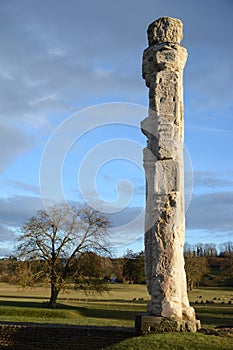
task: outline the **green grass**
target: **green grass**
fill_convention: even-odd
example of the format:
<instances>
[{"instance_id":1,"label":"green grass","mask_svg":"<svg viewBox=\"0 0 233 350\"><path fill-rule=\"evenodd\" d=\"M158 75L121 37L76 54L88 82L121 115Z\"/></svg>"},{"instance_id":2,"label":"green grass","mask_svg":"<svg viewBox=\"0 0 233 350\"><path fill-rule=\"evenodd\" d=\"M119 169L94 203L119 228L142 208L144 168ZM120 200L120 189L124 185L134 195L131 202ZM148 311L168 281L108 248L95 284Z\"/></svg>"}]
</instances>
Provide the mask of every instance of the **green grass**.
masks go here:
<instances>
[{"instance_id":1,"label":"green grass","mask_svg":"<svg viewBox=\"0 0 233 350\"><path fill-rule=\"evenodd\" d=\"M50 292L49 288L35 287L28 289L23 289L13 285L0 283L0 321L17 322L29 322L105 326L134 327L134 321L136 313L145 312L149 297L145 285L111 284L109 293L106 292L99 296L93 295L86 296L83 292L71 290L67 292L62 292L59 296L56 310L46 308L46 302L48 301ZM143 337L136 337L107 348L113 350L129 349L136 350L150 349L195 350L226 350L233 349L233 337L227 336L221 336L207 335L199 333L164 333L160 334L150 334ZM233 326L233 305L227 304L233 297L233 288L202 288L193 290L188 296L197 313L197 318L201 320L202 327L207 328L213 328L216 326ZM213 301L214 298L214 304L206 304L206 300Z\"/></svg>"},{"instance_id":2,"label":"green grass","mask_svg":"<svg viewBox=\"0 0 233 350\"><path fill-rule=\"evenodd\" d=\"M145 286L111 285L111 289L109 293L105 293L99 296L93 295L86 296L83 292L70 290L69 292L61 293L58 299L57 308L52 310L45 308L45 304L48 300L49 294L49 289L43 288L20 289L15 285L0 284L0 321L17 322L57 323L82 325L117 326L134 327L134 321L135 315L139 312L144 312L146 309L146 305L149 299ZM146 298L142 301L134 301L133 298Z\"/></svg>"},{"instance_id":3,"label":"green grass","mask_svg":"<svg viewBox=\"0 0 233 350\"><path fill-rule=\"evenodd\" d=\"M67 292L62 292L59 296L56 310L49 309L45 307L49 297L49 288L38 287L34 287L30 289L23 289L16 286L2 283L0 286L0 321L17 322L28 322L51 323L104 326L111 326L134 327L134 320L137 313L145 312L149 297L145 285L111 284L109 293L105 293L99 296L93 295L86 296L83 292L71 290ZM202 327L208 328L212 328L216 326L233 326L233 305L226 304L233 296L233 289L219 288L203 288L194 290L190 294L190 300L195 309L197 314L197 318L201 320ZM200 304L201 300L213 300L213 298L221 299L215 301L215 304ZM137 300L142 297L144 300ZM222 304L223 300L226 303Z\"/></svg>"},{"instance_id":4,"label":"green grass","mask_svg":"<svg viewBox=\"0 0 233 350\"><path fill-rule=\"evenodd\" d=\"M160 334L152 334L141 337L137 337L123 341L117 344L106 348L106 350L146 350L150 349L171 350L211 350L232 350L233 348L232 341L233 343L233 338L229 336L221 337L219 336L207 335L196 333L164 333Z\"/></svg>"},{"instance_id":5,"label":"green grass","mask_svg":"<svg viewBox=\"0 0 233 350\"><path fill-rule=\"evenodd\" d=\"M224 308L221 304L217 304L215 305L210 305L198 306L194 305L197 315L201 322L203 326L204 326L208 328L213 328L213 327L222 325L227 326L232 326L233 328L233 305L225 305Z\"/></svg>"},{"instance_id":6,"label":"green grass","mask_svg":"<svg viewBox=\"0 0 233 350\"><path fill-rule=\"evenodd\" d=\"M195 289L189 293L189 298L191 302L199 301L199 303L202 299L204 301L208 300L212 300L215 298L219 298L221 299L215 301L216 303L227 302L232 298L233 298L233 288L228 287L206 287L204 288Z\"/></svg>"},{"instance_id":7,"label":"green grass","mask_svg":"<svg viewBox=\"0 0 233 350\"><path fill-rule=\"evenodd\" d=\"M38 322L70 324L105 326L118 326L133 327L135 315L139 312L145 312L145 305L134 305L126 303L115 303L107 304L103 302L97 302L99 303L91 302L86 303L78 302L79 303L74 302L67 304L58 303L57 309L53 310L47 309L46 308L42 309L39 303L37 308L34 307L35 303L27 302L16 302L17 306L8 302L4 305L0 306L0 320L3 321L32 322Z\"/></svg>"}]
</instances>

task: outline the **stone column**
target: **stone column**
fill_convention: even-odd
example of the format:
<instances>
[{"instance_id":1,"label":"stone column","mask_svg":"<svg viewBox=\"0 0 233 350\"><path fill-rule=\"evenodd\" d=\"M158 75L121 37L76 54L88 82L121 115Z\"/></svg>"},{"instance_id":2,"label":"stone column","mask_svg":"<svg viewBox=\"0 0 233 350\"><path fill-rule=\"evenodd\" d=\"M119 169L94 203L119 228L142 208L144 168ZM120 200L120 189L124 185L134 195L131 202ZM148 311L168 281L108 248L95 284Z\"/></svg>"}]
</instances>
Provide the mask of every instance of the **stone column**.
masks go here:
<instances>
[{"instance_id":1,"label":"stone column","mask_svg":"<svg viewBox=\"0 0 233 350\"><path fill-rule=\"evenodd\" d=\"M146 209L145 232L145 264L148 290L151 297L148 307L149 314L160 317L192 324L191 330L196 331L196 321L194 309L190 307L187 292L183 253L185 222L184 199L184 176L183 153L184 124L183 113L183 70L188 56L185 48L179 44L182 39L182 24L180 20L168 17L163 17L148 25L148 38L149 46L143 53L143 77L149 90L149 111L148 116L141 124L142 131L148 139L147 146L144 150L144 165L146 177Z\"/></svg>"}]
</instances>

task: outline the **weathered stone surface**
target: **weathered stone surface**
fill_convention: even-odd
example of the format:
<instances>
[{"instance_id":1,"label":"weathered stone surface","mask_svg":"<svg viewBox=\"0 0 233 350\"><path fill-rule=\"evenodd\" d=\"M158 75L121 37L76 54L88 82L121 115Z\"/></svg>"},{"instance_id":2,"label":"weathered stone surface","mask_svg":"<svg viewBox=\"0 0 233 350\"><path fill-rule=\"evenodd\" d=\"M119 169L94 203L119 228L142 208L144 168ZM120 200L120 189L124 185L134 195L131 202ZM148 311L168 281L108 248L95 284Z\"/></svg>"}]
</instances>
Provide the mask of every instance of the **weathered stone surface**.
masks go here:
<instances>
[{"instance_id":1,"label":"weathered stone surface","mask_svg":"<svg viewBox=\"0 0 233 350\"><path fill-rule=\"evenodd\" d=\"M159 317L144 313L145 314L138 314L135 319L135 330L138 335L149 333L172 332L195 332L200 329L200 321L175 320L175 319L170 318Z\"/></svg>"},{"instance_id":2,"label":"weathered stone surface","mask_svg":"<svg viewBox=\"0 0 233 350\"><path fill-rule=\"evenodd\" d=\"M155 21L149 25L147 33L148 33L148 39L149 45L152 45L156 43L173 42L175 42L180 43L183 37L183 25L181 21L179 19L167 17L162 17Z\"/></svg>"},{"instance_id":3,"label":"weathered stone surface","mask_svg":"<svg viewBox=\"0 0 233 350\"><path fill-rule=\"evenodd\" d=\"M178 44L182 38L182 25L181 21L167 17L163 17L151 24L148 29L149 48L144 51L143 60L143 76L149 89L149 115L141 124L142 131L148 139L147 146L144 150L144 165L146 177L146 199L145 242L145 257L147 284L151 299L148 305L148 311L151 315L168 318L176 321L179 329L187 327L192 331L196 331L196 321L194 309L190 307L187 292L183 253L185 224L184 211L184 179L183 156L183 136L184 132L183 109L183 71L187 58L187 50Z\"/></svg>"}]
</instances>

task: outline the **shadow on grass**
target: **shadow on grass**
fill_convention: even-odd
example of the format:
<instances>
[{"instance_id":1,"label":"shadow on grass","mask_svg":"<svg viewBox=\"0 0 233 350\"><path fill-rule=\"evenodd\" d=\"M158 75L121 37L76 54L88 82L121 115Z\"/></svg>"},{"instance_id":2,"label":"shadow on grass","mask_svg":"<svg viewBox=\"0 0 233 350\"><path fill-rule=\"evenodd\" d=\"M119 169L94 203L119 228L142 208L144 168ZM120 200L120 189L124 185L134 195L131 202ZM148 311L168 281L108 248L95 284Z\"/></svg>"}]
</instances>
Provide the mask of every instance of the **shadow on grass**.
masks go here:
<instances>
[{"instance_id":1,"label":"shadow on grass","mask_svg":"<svg viewBox=\"0 0 233 350\"><path fill-rule=\"evenodd\" d=\"M215 304L217 305L205 306L196 306L194 307L197 313L201 313L199 314L206 313L215 315L218 314L228 314L233 316L233 306L231 305L227 305L223 306L219 304Z\"/></svg>"},{"instance_id":2,"label":"shadow on grass","mask_svg":"<svg viewBox=\"0 0 233 350\"><path fill-rule=\"evenodd\" d=\"M45 307L45 303L34 301L18 301L4 300L0 300L0 306L14 307L21 308L19 307L28 308L41 308Z\"/></svg>"},{"instance_id":3,"label":"shadow on grass","mask_svg":"<svg viewBox=\"0 0 233 350\"><path fill-rule=\"evenodd\" d=\"M106 298L102 299L90 298L89 296L80 298L79 297L75 298L69 298L69 296L66 297L58 297L59 302L60 301L66 301L73 302L71 301L78 302L86 302L107 303L112 303L131 304L143 304L147 305L147 304L149 300L140 300L130 299L126 300L118 299L110 299ZM22 295L21 294L20 299L35 299L40 300L44 299L48 301L49 297L43 296L26 296ZM13 295L0 295L0 299L19 299L19 296Z\"/></svg>"},{"instance_id":4,"label":"shadow on grass","mask_svg":"<svg viewBox=\"0 0 233 350\"><path fill-rule=\"evenodd\" d=\"M35 309L54 312L54 317L59 317L59 312L72 311L77 313L77 315L88 318L106 319L123 320L134 320L136 314L140 312L140 310L127 310L118 308L116 309L110 307L106 308L100 307L100 308L90 304L88 307L82 306L75 306L57 303L57 309L50 309L46 307L47 305L46 303L23 301L12 301L7 300L3 301L0 301L0 307L12 307L12 315L14 312L14 308L18 309L22 308L24 310L24 314L28 312L29 315L31 315L31 308ZM44 315L47 316L47 315L44 311ZM24 309L28 309L27 311ZM41 315L43 316L43 312ZM36 317L36 311L35 314Z\"/></svg>"},{"instance_id":5,"label":"shadow on grass","mask_svg":"<svg viewBox=\"0 0 233 350\"><path fill-rule=\"evenodd\" d=\"M116 303L118 299L112 300L109 302L101 303L95 299L96 304L90 302L85 304L80 302L80 305L73 305L62 303L58 301L57 306L53 314L54 318L65 317L71 317L70 311L78 316L89 318L101 319L124 320L134 320L136 314L145 311L145 305L141 301L141 304L133 303L123 304L121 300L119 304ZM211 304L213 305L201 305L195 306L197 317L201 322L203 326L211 327L216 326L233 326L233 306L231 305ZM30 315L32 308L39 310L45 310L40 312L42 318L46 316L46 309L49 313L51 310L51 318L52 316L52 309L47 308L47 304L44 302L29 300L0 300L0 305L2 308L2 312L5 312L4 307L12 308L12 316L14 312L14 308L24 308L23 312L26 316L27 312ZM62 314L59 316L59 311ZM37 313L35 312L35 318Z\"/></svg>"},{"instance_id":6,"label":"shadow on grass","mask_svg":"<svg viewBox=\"0 0 233 350\"><path fill-rule=\"evenodd\" d=\"M4 300L0 300L0 306L4 307L27 308L34 308L51 310L53 309L48 308L48 300L44 302L34 301L20 301ZM55 310L77 310L81 308L79 307L63 304L58 302L56 307Z\"/></svg>"},{"instance_id":7,"label":"shadow on grass","mask_svg":"<svg viewBox=\"0 0 233 350\"><path fill-rule=\"evenodd\" d=\"M135 319L135 315L140 311L121 310L107 309L109 310L103 309L98 309L81 307L78 311L79 311L79 314L85 317L95 318L104 319L126 320L133 320Z\"/></svg>"},{"instance_id":8,"label":"shadow on grass","mask_svg":"<svg viewBox=\"0 0 233 350\"><path fill-rule=\"evenodd\" d=\"M197 314L197 319L199 319L200 320L202 325L214 327L216 326L233 327L233 318L227 315L223 316L225 315L214 317L212 316L214 315L205 315Z\"/></svg>"},{"instance_id":9,"label":"shadow on grass","mask_svg":"<svg viewBox=\"0 0 233 350\"><path fill-rule=\"evenodd\" d=\"M224 326L229 327L229 326L233 327L233 306L231 305L226 305L224 306L220 304L217 304L213 305L213 304L210 306L195 306L197 317L201 322L202 325L213 326Z\"/></svg>"},{"instance_id":10,"label":"shadow on grass","mask_svg":"<svg viewBox=\"0 0 233 350\"><path fill-rule=\"evenodd\" d=\"M0 299L20 299L18 298L23 299L40 299L38 300L46 299L46 297L40 296L27 296L21 295L20 297L15 295L0 295Z\"/></svg>"}]
</instances>

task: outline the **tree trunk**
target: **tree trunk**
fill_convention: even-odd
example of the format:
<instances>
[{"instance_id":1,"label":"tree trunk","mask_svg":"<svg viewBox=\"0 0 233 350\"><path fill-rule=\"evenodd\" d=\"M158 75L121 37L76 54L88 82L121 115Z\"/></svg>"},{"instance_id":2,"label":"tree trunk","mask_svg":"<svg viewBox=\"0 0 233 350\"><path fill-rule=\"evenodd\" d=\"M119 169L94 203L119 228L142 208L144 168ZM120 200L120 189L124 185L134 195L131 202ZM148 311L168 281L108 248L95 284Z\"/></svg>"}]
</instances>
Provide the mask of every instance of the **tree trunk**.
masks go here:
<instances>
[{"instance_id":1,"label":"tree trunk","mask_svg":"<svg viewBox=\"0 0 233 350\"><path fill-rule=\"evenodd\" d=\"M56 308L56 303L59 292L59 291L56 287L56 286L52 281L51 283L51 293L50 300L48 306L50 308Z\"/></svg>"}]
</instances>

